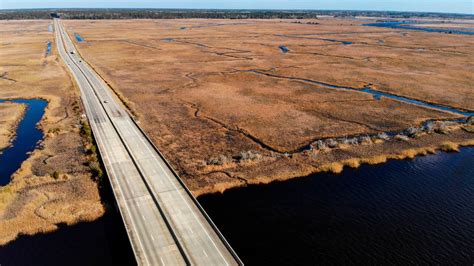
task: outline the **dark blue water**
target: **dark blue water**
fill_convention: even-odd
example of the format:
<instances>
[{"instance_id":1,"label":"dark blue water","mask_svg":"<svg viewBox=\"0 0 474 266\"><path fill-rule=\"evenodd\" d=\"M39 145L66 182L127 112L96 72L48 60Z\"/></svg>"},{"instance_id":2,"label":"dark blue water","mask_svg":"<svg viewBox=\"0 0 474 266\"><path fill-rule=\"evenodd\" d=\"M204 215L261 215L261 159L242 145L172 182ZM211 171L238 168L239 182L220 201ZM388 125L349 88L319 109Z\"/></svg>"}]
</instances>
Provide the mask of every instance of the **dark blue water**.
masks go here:
<instances>
[{"instance_id":1,"label":"dark blue water","mask_svg":"<svg viewBox=\"0 0 474 266\"><path fill-rule=\"evenodd\" d=\"M423 23L418 23L410 21L398 21L396 22L379 22L373 23L363 24L363 26L369 26L387 28L402 29L411 30L415 30L427 32L448 33L452 34L473 35L474 35L474 31L467 31L451 29L445 29L433 28L425 27L411 26L407 24L414 24L412 23L421 24Z\"/></svg>"},{"instance_id":2,"label":"dark blue water","mask_svg":"<svg viewBox=\"0 0 474 266\"><path fill-rule=\"evenodd\" d=\"M322 40L332 42L336 42L340 43L344 45L350 45L354 43L349 41L344 41L340 40L330 39L320 38L320 40Z\"/></svg>"},{"instance_id":3,"label":"dark blue water","mask_svg":"<svg viewBox=\"0 0 474 266\"><path fill-rule=\"evenodd\" d=\"M3 151L0 155L0 186L7 185L10 181L11 175L20 167L22 162L28 157L28 153L34 150L37 144L43 137L43 133L36 126L43 116L45 108L48 105L46 101L39 99L17 99L7 101L18 103L26 104L27 108L24 117L20 122L17 129L16 136L11 146ZM0 104L5 101L7 100L0 100Z\"/></svg>"},{"instance_id":4,"label":"dark blue water","mask_svg":"<svg viewBox=\"0 0 474 266\"><path fill-rule=\"evenodd\" d=\"M280 45L279 48L280 49L282 53L288 53L290 51L286 46L282 45Z\"/></svg>"},{"instance_id":5,"label":"dark blue water","mask_svg":"<svg viewBox=\"0 0 474 266\"><path fill-rule=\"evenodd\" d=\"M74 33L75 39L76 37L77 42L81 43L85 41L84 40L78 33Z\"/></svg>"},{"instance_id":6,"label":"dark blue water","mask_svg":"<svg viewBox=\"0 0 474 266\"><path fill-rule=\"evenodd\" d=\"M51 41L48 41L47 44L47 48L45 53L45 57L47 57L49 54L50 56L52 45Z\"/></svg>"},{"instance_id":7,"label":"dark blue water","mask_svg":"<svg viewBox=\"0 0 474 266\"><path fill-rule=\"evenodd\" d=\"M464 148L458 153L440 153L412 160L390 161L385 164L374 166L363 165L358 169L346 169L340 174L317 174L299 179L230 190L221 195L200 196L199 201L246 265L471 265L474 261L474 148Z\"/></svg>"}]
</instances>

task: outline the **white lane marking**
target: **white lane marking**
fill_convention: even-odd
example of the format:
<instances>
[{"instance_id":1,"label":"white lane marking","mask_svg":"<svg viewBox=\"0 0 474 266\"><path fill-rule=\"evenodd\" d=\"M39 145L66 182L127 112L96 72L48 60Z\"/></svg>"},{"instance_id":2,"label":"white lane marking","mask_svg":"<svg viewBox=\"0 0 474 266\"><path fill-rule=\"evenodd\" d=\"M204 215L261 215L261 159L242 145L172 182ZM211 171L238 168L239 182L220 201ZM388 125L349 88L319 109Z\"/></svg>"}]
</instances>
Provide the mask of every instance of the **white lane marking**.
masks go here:
<instances>
[{"instance_id":1,"label":"white lane marking","mask_svg":"<svg viewBox=\"0 0 474 266\"><path fill-rule=\"evenodd\" d=\"M148 144L144 142L142 133L141 132L137 132L137 127L131 124L129 116L128 119L126 119L128 124L130 125L134 132L140 138L138 138L142 144L144 144L146 148L151 154L158 163L159 166L166 176L167 178L172 184L177 191L180 197L184 202L186 206L190 211L197 223L198 223L205 233L207 237L211 242L218 252L220 256L224 259L225 264L228 265L228 264L221 252L214 242L211 238L207 230L206 230L201 222L191 208L188 202L183 196L180 192L176 185L176 178L174 178L175 183L171 179L168 173L163 167L160 162L162 160L156 160L158 159L158 155L155 150L153 152L150 150L149 143ZM92 73L89 69L87 69L90 74L96 79L99 80L99 79L96 74ZM106 91L107 93L110 98L110 96L109 92L107 89ZM113 123L113 118L112 116L111 122ZM114 105L117 105L116 104L114 100ZM117 108L117 109L121 110L121 108ZM107 112L107 110L104 111Z\"/></svg>"},{"instance_id":2,"label":"white lane marking","mask_svg":"<svg viewBox=\"0 0 474 266\"><path fill-rule=\"evenodd\" d=\"M62 38L58 38L58 36L57 37L57 47L61 47L60 52L62 58L66 61L67 56L64 56L64 51L65 53L64 47L65 43L62 42ZM81 93L85 95L84 88L82 88L83 83L82 85L79 81L79 78L73 70L71 66L70 69L71 71L75 77L78 84L81 90ZM132 217L131 213L127 205L128 204L124 204L125 209L126 209L129 216L130 217ZM117 182L117 186L120 192L121 195L122 193L122 198L125 198L122 190L119 184ZM135 232L138 232L135 224L131 218L130 221L133 227ZM151 265L150 264L147 257L145 252L142 252L145 259L147 265ZM97 134L98 143L103 143L100 134ZM57 36L58 34L59 35L62 30L59 26L59 21L57 21L58 27ZM142 250L144 250L144 246L139 237L137 238L142 248ZM110 170L112 172L113 176L117 176L112 166L111 165ZM87 105L90 109L92 103L87 102L86 106Z\"/></svg>"},{"instance_id":3,"label":"white lane marking","mask_svg":"<svg viewBox=\"0 0 474 266\"><path fill-rule=\"evenodd\" d=\"M220 250L216 245L207 232L207 231L204 227L191 208L189 204L180 192L177 187L175 183L171 180L169 175L167 171L163 168L160 162L161 161L156 159L158 155L155 150L153 153L148 146L152 144L146 143L145 143L141 137L137 138L144 144L146 148L153 156L158 163L157 164L162 170L165 174L167 178L172 184L177 191L181 198L184 202L186 206L190 211L190 212L203 230L208 239L209 239L224 261L225 265L229 265ZM133 130L137 133L137 128L130 122L130 118L126 119L127 123L131 126ZM142 135L140 131L138 136ZM173 181L177 181L175 177Z\"/></svg>"}]
</instances>

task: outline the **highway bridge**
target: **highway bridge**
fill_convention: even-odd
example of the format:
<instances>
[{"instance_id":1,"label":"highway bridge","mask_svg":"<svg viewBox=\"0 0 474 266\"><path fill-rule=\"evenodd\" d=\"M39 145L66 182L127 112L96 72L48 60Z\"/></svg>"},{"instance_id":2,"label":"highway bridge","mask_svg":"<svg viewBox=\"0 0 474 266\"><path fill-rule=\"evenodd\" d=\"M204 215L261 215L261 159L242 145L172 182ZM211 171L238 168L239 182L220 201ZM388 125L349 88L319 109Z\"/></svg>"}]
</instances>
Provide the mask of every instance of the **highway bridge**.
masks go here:
<instances>
[{"instance_id":1,"label":"highway bridge","mask_svg":"<svg viewBox=\"0 0 474 266\"><path fill-rule=\"evenodd\" d=\"M126 110L105 82L87 63L78 52L66 31L60 19L54 18L56 44L60 55L69 69L80 90L82 101L109 179L137 261L138 265L242 265L241 261L205 212L164 158Z\"/></svg>"}]
</instances>

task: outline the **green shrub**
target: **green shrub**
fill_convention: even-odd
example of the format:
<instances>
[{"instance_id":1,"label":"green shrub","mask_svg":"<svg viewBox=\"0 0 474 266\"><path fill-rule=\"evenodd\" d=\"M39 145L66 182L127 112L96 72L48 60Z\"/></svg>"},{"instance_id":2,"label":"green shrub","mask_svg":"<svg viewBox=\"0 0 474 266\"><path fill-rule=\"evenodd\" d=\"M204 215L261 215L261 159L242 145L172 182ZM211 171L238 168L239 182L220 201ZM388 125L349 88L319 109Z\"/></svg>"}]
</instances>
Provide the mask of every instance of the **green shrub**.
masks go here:
<instances>
[{"instance_id":1,"label":"green shrub","mask_svg":"<svg viewBox=\"0 0 474 266\"><path fill-rule=\"evenodd\" d=\"M59 172L58 171L54 171L51 175L51 177L55 179L56 181L59 177Z\"/></svg>"},{"instance_id":2,"label":"green shrub","mask_svg":"<svg viewBox=\"0 0 474 266\"><path fill-rule=\"evenodd\" d=\"M89 164L89 166L92 172L93 176L93 177L96 181L100 181L101 180L103 176L103 172L101 168L99 163L96 161L90 161Z\"/></svg>"},{"instance_id":3,"label":"green shrub","mask_svg":"<svg viewBox=\"0 0 474 266\"><path fill-rule=\"evenodd\" d=\"M81 129L80 133L86 138L89 143L92 143L92 132L90 127L88 123L84 121L81 121Z\"/></svg>"}]
</instances>

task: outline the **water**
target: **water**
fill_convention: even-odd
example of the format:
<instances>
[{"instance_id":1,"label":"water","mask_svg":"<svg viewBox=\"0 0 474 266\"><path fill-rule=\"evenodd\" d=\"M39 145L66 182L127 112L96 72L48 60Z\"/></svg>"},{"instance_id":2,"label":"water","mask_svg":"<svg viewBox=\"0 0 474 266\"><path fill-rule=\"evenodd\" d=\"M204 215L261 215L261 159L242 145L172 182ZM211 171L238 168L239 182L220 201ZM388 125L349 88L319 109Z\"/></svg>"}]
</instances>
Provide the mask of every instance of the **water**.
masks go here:
<instances>
[{"instance_id":1,"label":"water","mask_svg":"<svg viewBox=\"0 0 474 266\"><path fill-rule=\"evenodd\" d=\"M102 218L93 222L80 223L72 226L61 226L59 230L51 233L35 235L36 236L22 236L5 246L0 247L0 261L2 265L79 265L136 265L132 249L129 242L127 234L119 213L115 209L113 205L114 200L110 185L106 178L100 191L101 197L108 211Z\"/></svg>"},{"instance_id":2,"label":"water","mask_svg":"<svg viewBox=\"0 0 474 266\"><path fill-rule=\"evenodd\" d=\"M17 99L7 101L18 103L26 104L27 108L24 116L18 125L15 139L13 141L12 145L3 151L0 155L0 186L4 186L10 182L11 175L20 167L22 162L28 157L28 153L33 151L37 145L37 144L43 137L43 133L36 126L43 116L45 107L47 106L47 102L40 99ZM5 101L7 100L0 100L0 104Z\"/></svg>"},{"instance_id":3,"label":"water","mask_svg":"<svg viewBox=\"0 0 474 266\"><path fill-rule=\"evenodd\" d=\"M45 57L47 57L49 54L50 56L52 45L51 41L48 41L47 44L47 48L45 53Z\"/></svg>"},{"instance_id":4,"label":"water","mask_svg":"<svg viewBox=\"0 0 474 266\"><path fill-rule=\"evenodd\" d=\"M377 27L390 28L399 29L414 30L428 32L446 33L453 34L470 35L474 35L474 31L467 31L451 29L433 28L425 27L411 26L406 24L424 24L422 23L410 21L397 21L395 22L379 22L373 23L363 24L363 26L370 26Z\"/></svg>"},{"instance_id":5,"label":"water","mask_svg":"<svg viewBox=\"0 0 474 266\"><path fill-rule=\"evenodd\" d=\"M349 45L353 44L353 42L347 41L338 40L332 39L318 38L321 40L332 42L335 42L340 43L344 45Z\"/></svg>"},{"instance_id":6,"label":"water","mask_svg":"<svg viewBox=\"0 0 474 266\"><path fill-rule=\"evenodd\" d=\"M280 45L279 48L280 49L282 53L288 53L290 51L286 46L282 45Z\"/></svg>"},{"instance_id":7,"label":"water","mask_svg":"<svg viewBox=\"0 0 474 266\"><path fill-rule=\"evenodd\" d=\"M440 153L412 160L390 161L385 164L374 166L363 165L358 169L346 169L340 174L316 174L308 177L282 182L276 182L263 186L253 186L230 190L221 195L206 195L198 199L221 231L244 262L248 265L401 265L472 265L474 258L474 148L464 148L458 153Z\"/></svg>"},{"instance_id":8,"label":"water","mask_svg":"<svg viewBox=\"0 0 474 266\"><path fill-rule=\"evenodd\" d=\"M74 33L74 35L78 43L80 43L84 42L84 40L78 33Z\"/></svg>"},{"instance_id":9,"label":"water","mask_svg":"<svg viewBox=\"0 0 474 266\"><path fill-rule=\"evenodd\" d=\"M349 45L353 44L353 42L341 40L331 39L315 37L304 36L296 35L277 34L276 34L273 36L289 38L303 39L320 40L324 41L340 43L344 45Z\"/></svg>"},{"instance_id":10,"label":"water","mask_svg":"<svg viewBox=\"0 0 474 266\"><path fill-rule=\"evenodd\" d=\"M222 195L207 195L198 199L221 231L247 265L353 264L443 264L470 265L474 259L474 225L474 148L463 148L460 153L440 153L412 160L390 161L385 164L374 166L363 165L358 169L346 169L338 175L324 173L293 180L230 190ZM105 184L101 190L101 198L106 201L108 212L104 217L94 222L62 227L56 232L31 236L23 236L9 244L0 248L0 263L7 265L127 265L136 264L120 216L107 201L113 201L109 185ZM24 119L20 122L17 140L20 144L13 147L18 156L5 159L5 153L0 156L0 166L5 167L16 164L16 169L27 156L25 152L18 152L19 147L28 146L30 151L43 136L35 126L42 116L47 103L41 99L13 101L28 104L28 109ZM2 180L8 183L9 179L2 168ZM104 187L108 190L104 195Z\"/></svg>"},{"instance_id":11,"label":"water","mask_svg":"<svg viewBox=\"0 0 474 266\"><path fill-rule=\"evenodd\" d=\"M274 77L305 82L315 84L326 88L362 92L367 93L372 95L374 99L379 100L383 97L389 98L398 101L420 106L438 110L442 111L446 111L454 113L465 116L474 116L474 112L468 111L463 110L452 107L437 104L424 101L396 95L390 93L374 90L367 87L360 89L342 86L334 85L326 83L303 78L290 77L286 76L281 76L255 70L249 70L246 72L251 72L256 74L269 76Z\"/></svg>"},{"instance_id":12,"label":"water","mask_svg":"<svg viewBox=\"0 0 474 266\"><path fill-rule=\"evenodd\" d=\"M106 214L98 220L93 222L81 223L71 226L62 225L56 232L31 236L22 236L5 246L0 246L0 265L132 265L136 264L134 257L122 220L114 204L115 200L106 177L100 187L101 198L107 210ZM27 104L27 109L24 117L18 125L17 134L12 146L0 154L0 185L5 185L9 183L11 174L16 171L28 156L28 152L32 151L43 137L42 133L36 126L43 116L47 102L40 99L20 99L16 100L7 100L13 102ZM0 99L0 104L6 101Z\"/></svg>"},{"instance_id":13,"label":"water","mask_svg":"<svg viewBox=\"0 0 474 266\"><path fill-rule=\"evenodd\" d=\"M375 99L380 99L382 96L388 98L407 103L439 110L442 111L446 111L466 116L473 116L474 112L466 111L447 106L439 105L419 100L417 100L413 99L384 92L373 90L369 88L365 87L367 88L365 88L361 90L358 90L367 93L372 94Z\"/></svg>"}]
</instances>

